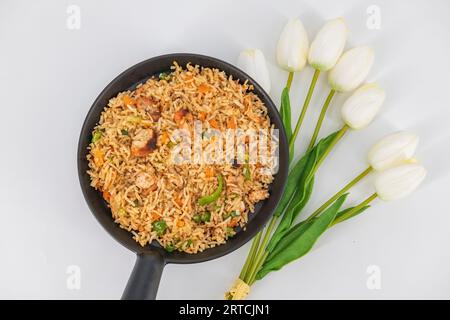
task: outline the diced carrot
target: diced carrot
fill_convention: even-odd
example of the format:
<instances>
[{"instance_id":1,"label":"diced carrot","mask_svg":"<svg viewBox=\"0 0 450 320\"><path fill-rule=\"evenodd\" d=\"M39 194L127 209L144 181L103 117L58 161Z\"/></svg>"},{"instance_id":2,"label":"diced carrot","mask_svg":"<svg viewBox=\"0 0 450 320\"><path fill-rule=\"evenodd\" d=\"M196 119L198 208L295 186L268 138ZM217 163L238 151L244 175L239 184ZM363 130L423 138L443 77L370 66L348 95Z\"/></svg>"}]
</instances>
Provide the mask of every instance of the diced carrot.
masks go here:
<instances>
[{"instance_id":1,"label":"diced carrot","mask_svg":"<svg viewBox=\"0 0 450 320\"><path fill-rule=\"evenodd\" d=\"M150 191L154 191L157 190L157 186L158 187L156 183L155 183L151 186L150 187L148 190Z\"/></svg>"},{"instance_id":2,"label":"diced carrot","mask_svg":"<svg viewBox=\"0 0 450 320\"><path fill-rule=\"evenodd\" d=\"M238 218L232 218L230 222L228 224L229 227L236 227L238 224Z\"/></svg>"},{"instance_id":3,"label":"diced carrot","mask_svg":"<svg viewBox=\"0 0 450 320\"><path fill-rule=\"evenodd\" d=\"M214 168L210 167L208 167L205 169L205 173L206 177L213 177L214 175Z\"/></svg>"},{"instance_id":4,"label":"diced carrot","mask_svg":"<svg viewBox=\"0 0 450 320\"><path fill-rule=\"evenodd\" d=\"M134 105L136 104L136 100L133 99L128 95L127 94L122 97L123 104L124 103L126 105Z\"/></svg>"},{"instance_id":5,"label":"diced carrot","mask_svg":"<svg viewBox=\"0 0 450 320\"><path fill-rule=\"evenodd\" d=\"M165 144L169 142L170 140L169 136L167 132L164 132L161 136L160 140L162 144Z\"/></svg>"},{"instance_id":6,"label":"diced carrot","mask_svg":"<svg viewBox=\"0 0 450 320\"><path fill-rule=\"evenodd\" d=\"M227 124L227 128L230 129L236 129L237 126L235 117L234 116L229 118L228 117Z\"/></svg>"},{"instance_id":7,"label":"diced carrot","mask_svg":"<svg viewBox=\"0 0 450 320\"><path fill-rule=\"evenodd\" d=\"M211 119L210 121L209 119L209 123L211 127L217 129L219 128L219 124L218 123L215 119Z\"/></svg>"},{"instance_id":8,"label":"diced carrot","mask_svg":"<svg viewBox=\"0 0 450 320\"><path fill-rule=\"evenodd\" d=\"M156 213L152 213L151 218L152 221L155 221L160 219L160 215Z\"/></svg>"},{"instance_id":9,"label":"diced carrot","mask_svg":"<svg viewBox=\"0 0 450 320\"><path fill-rule=\"evenodd\" d=\"M198 92L201 93L206 93L211 91L211 87L209 85L205 84L200 84L198 87Z\"/></svg>"},{"instance_id":10,"label":"diced carrot","mask_svg":"<svg viewBox=\"0 0 450 320\"><path fill-rule=\"evenodd\" d=\"M176 203L180 206L184 205L183 204L183 198L181 194L180 196L178 196L175 200Z\"/></svg>"},{"instance_id":11,"label":"diced carrot","mask_svg":"<svg viewBox=\"0 0 450 320\"><path fill-rule=\"evenodd\" d=\"M204 112L200 112L198 115L198 119L202 121L206 120L207 114Z\"/></svg>"},{"instance_id":12,"label":"diced carrot","mask_svg":"<svg viewBox=\"0 0 450 320\"><path fill-rule=\"evenodd\" d=\"M178 220L177 225L177 227L181 227L180 228L184 226L185 224L184 220Z\"/></svg>"},{"instance_id":13,"label":"diced carrot","mask_svg":"<svg viewBox=\"0 0 450 320\"><path fill-rule=\"evenodd\" d=\"M94 162L97 167L102 166L104 162L104 155L102 151L99 149L97 148L93 150Z\"/></svg>"},{"instance_id":14,"label":"diced carrot","mask_svg":"<svg viewBox=\"0 0 450 320\"><path fill-rule=\"evenodd\" d=\"M186 109L182 109L176 112L175 112L174 116L174 120L178 125L183 124L185 119L184 118L188 115L189 111Z\"/></svg>"},{"instance_id":15,"label":"diced carrot","mask_svg":"<svg viewBox=\"0 0 450 320\"><path fill-rule=\"evenodd\" d=\"M110 202L111 196L111 194L107 191L103 191L103 198L108 202Z\"/></svg>"}]
</instances>

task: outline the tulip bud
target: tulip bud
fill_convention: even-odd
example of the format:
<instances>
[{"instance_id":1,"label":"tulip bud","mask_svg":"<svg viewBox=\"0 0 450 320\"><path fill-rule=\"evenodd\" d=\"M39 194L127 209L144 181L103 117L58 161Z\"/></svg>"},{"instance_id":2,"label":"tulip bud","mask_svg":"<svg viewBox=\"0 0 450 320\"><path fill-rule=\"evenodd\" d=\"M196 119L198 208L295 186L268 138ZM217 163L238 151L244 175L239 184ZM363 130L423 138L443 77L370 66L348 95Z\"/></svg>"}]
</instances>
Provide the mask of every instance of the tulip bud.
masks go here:
<instances>
[{"instance_id":1,"label":"tulip bud","mask_svg":"<svg viewBox=\"0 0 450 320\"><path fill-rule=\"evenodd\" d=\"M416 150L419 140L418 136L414 134L403 131L393 133L386 136L380 140L369 150L368 159L370 166L377 171L385 170L392 167L400 164L412 159Z\"/></svg>"},{"instance_id":2,"label":"tulip bud","mask_svg":"<svg viewBox=\"0 0 450 320\"><path fill-rule=\"evenodd\" d=\"M341 110L341 116L346 124L353 129L361 129L370 124L378 112L385 99L385 91L376 84L365 84L356 90L344 103Z\"/></svg>"},{"instance_id":3,"label":"tulip bud","mask_svg":"<svg viewBox=\"0 0 450 320\"><path fill-rule=\"evenodd\" d=\"M344 48L347 36L348 30L344 20L340 18L328 21L320 30L311 44L308 57L309 64L319 71L326 71L330 69L335 65L342 53Z\"/></svg>"},{"instance_id":4,"label":"tulip bud","mask_svg":"<svg viewBox=\"0 0 450 320\"><path fill-rule=\"evenodd\" d=\"M238 58L237 65L240 68L256 81L266 92L270 92L271 85L269 73L264 55L259 49L248 49L241 52Z\"/></svg>"},{"instance_id":5,"label":"tulip bud","mask_svg":"<svg viewBox=\"0 0 450 320\"><path fill-rule=\"evenodd\" d=\"M419 186L426 176L426 169L419 164L403 164L398 166L388 169L377 174L375 178L374 184L377 194L382 200L389 201L399 199L408 195L414 191Z\"/></svg>"},{"instance_id":6,"label":"tulip bud","mask_svg":"<svg viewBox=\"0 0 450 320\"><path fill-rule=\"evenodd\" d=\"M368 47L358 47L346 51L340 58L329 74L328 80L330 85L335 91L342 92L346 92L351 91L358 87L364 80L367 76L373 64L374 58L374 53L372 49Z\"/></svg>"},{"instance_id":7,"label":"tulip bud","mask_svg":"<svg viewBox=\"0 0 450 320\"><path fill-rule=\"evenodd\" d=\"M290 19L284 28L280 36L277 46L277 60L280 67L288 71L292 72L301 70L306 64L309 46L309 42L307 34L301 21L298 19Z\"/></svg>"}]
</instances>

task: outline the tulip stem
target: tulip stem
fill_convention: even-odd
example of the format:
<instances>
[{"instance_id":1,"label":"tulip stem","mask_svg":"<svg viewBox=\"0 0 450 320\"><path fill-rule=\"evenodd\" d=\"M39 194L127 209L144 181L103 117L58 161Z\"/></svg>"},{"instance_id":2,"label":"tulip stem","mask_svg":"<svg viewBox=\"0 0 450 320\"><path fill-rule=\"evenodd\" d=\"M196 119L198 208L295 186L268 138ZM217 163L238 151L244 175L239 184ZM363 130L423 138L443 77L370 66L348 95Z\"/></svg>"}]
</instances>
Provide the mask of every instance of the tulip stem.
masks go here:
<instances>
[{"instance_id":1,"label":"tulip stem","mask_svg":"<svg viewBox=\"0 0 450 320\"><path fill-rule=\"evenodd\" d=\"M356 184L366 176L373 170L370 166L367 168L347 184L334 195L329 199L322 205L309 216L306 221L309 221L318 215L324 210L329 207L332 203L345 193Z\"/></svg>"},{"instance_id":2,"label":"tulip stem","mask_svg":"<svg viewBox=\"0 0 450 320\"><path fill-rule=\"evenodd\" d=\"M274 216L267 230L263 240L255 257L252 263L252 267L250 268L245 281L248 285L252 285L255 281L257 273L266 259L269 253L266 249L267 244L271 233L276 221L278 217ZM344 125L338 132L332 141L324 152L321 158L318 160L314 169L314 173L319 168L323 161L329 154L330 152L335 146L342 138L348 129L348 125Z\"/></svg>"},{"instance_id":3,"label":"tulip stem","mask_svg":"<svg viewBox=\"0 0 450 320\"><path fill-rule=\"evenodd\" d=\"M294 131L291 138L289 142L289 151L293 156L294 150L294 146L296 138L298 134L303 121L311 99L316 83L320 73L320 70L316 69L315 71L306 97L299 117L296 124Z\"/></svg>"},{"instance_id":4,"label":"tulip stem","mask_svg":"<svg viewBox=\"0 0 450 320\"><path fill-rule=\"evenodd\" d=\"M313 135L310 141L310 143L307 150L311 150L314 146L316 142L322 123L330 103L333 97L336 92L334 89L331 89L328 95L320 113L319 118L316 124Z\"/></svg>"},{"instance_id":5,"label":"tulip stem","mask_svg":"<svg viewBox=\"0 0 450 320\"><path fill-rule=\"evenodd\" d=\"M250 250L240 274L239 278L244 281L248 271L248 269L251 264L252 263L258 248L262 234L262 230L257 233L257 234L253 240L252 243Z\"/></svg>"},{"instance_id":6,"label":"tulip stem","mask_svg":"<svg viewBox=\"0 0 450 320\"><path fill-rule=\"evenodd\" d=\"M250 285L253 280L254 283L254 278L262 263L265 259L266 247L267 244L278 217L274 216L273 216L266 230L266 232L257 252L252 262L251 268L249 269L245 282Z\"/></svg>"},{"instance_id":7,"label":"tulip stem","mask_svg":"<svg viewBox=\"0 0 450 320\"><path fill-rule=\"evenodd\" d=\"M287 86L287 87L290 92L291 85L293 80L294 72L289 72L289 73L286 86Z\"/></svg>"},{"instance_id":8,"label":"tulip stem","mask_svg":"<svg viewBox=\"0 0 450 320\"><path fill-rule=\"evenodd\" d=\"M364 207L368 206L373 200L377 198L377 193L373 193L373 194L344 214L340 216L333 221L329 227L329 228L352 217L352 216Z\"/></svg>"}]
</instances>

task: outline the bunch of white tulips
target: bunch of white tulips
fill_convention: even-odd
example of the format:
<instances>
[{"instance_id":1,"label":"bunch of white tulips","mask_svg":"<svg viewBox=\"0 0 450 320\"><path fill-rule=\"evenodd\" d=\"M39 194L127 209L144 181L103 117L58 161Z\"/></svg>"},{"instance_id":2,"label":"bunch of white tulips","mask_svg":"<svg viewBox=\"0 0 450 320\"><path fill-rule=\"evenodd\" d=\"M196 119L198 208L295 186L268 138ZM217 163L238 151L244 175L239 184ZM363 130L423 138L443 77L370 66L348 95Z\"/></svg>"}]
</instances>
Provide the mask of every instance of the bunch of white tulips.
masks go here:
<instances>
[{"instance_id":1,"label":"bunch of white tulips","mask_svg":"<svg viewBox=\"0 0 450 320\"><path fill-rule=\"evenodd\" d=\"M402 131L391 134L383 138L372 147L368 154L369 166L335 194L305 220L295 225L294 220L306 202L292 204L297 194L301 196L313 190L305 176L312 177L324 159L348 129L359 130L369 125L378 113L385 99L385 91L375 83L363 83L369 73L374 62L374 51L366 46L355 47L344 52L348 31L345 22L342 18L327 21L310 44L305 28L299 19L290 19L282 31L276 50L277 64L289 73L283 95L280 113L287 133L291 160L294 153L294 144L309 105L319 74L327 71L330 91L323 105L308 147L302 159L306 159L312 154L318 157L309 172L301 172L299 162L291 167L290 177L302 177L298 182L299 186L292 187L283 208L276 212L266 231L263 239L261 231L255 238L246 262L240 275L227 295L227 299L243 299L248 293L251 285L271 271L276 270L302 255L293 253L289 258L280 254L276 262L266 260L274 259L277 245L286 233L294 230L305 222L313 224L314 220L331 211L338 201L345 201L345 195L353 186L370 173L374 173L373 181L374 193L357 205L342 211L331 220L327 228L355 216L365 210L372 201L377 198L386 201L396 200L409 194L419 186L426 176L426 170L413 158L418 144L418 137L414 134ZM289 94L294 74L302 70L308 63L315 71L294 130L291 127ZM238 65L269 93L271 86L270 78L263 52L257 49L248 49L239 54ZM340 130L317 142L321 126L328 108L335 94L354 91L346 100L341 108L341 114L344 125ZM320 155L317 147L320 143L325 150ZM272 233L278 219L282 219L276 230ZM285 251L289 248L284 238ZM289 181L294 184L298 181Z\"/></svg>"}]
</instances>

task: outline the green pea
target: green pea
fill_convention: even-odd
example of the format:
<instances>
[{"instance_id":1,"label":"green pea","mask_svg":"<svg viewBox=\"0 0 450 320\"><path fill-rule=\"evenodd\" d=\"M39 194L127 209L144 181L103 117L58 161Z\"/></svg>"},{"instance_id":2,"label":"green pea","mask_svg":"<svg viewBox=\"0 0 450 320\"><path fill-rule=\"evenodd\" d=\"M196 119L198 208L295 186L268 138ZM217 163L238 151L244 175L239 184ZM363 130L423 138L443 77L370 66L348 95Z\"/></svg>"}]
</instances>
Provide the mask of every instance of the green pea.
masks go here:
<instances>
[{"instance_id":1,"label":"green pea","mask_svg":"<svg viewBox=\"0 0 450 320\"><path fill-rule=\"evenodd\" d=\"M166 81L170 80L170 73L163 72L161 73L160 73L158 77L159 77L160 80L168 80Z\"/></svg>"},{"instance_id":2,"label":"green pea","mask_svg":"<svg viewBox=\"0 0 450 320\"><path fill-rule=\"evenodd\" d=\"M167 225L165 221L163 220L159 220L152 223L153 229L156 233L159 236L163 235L167 228Z\"/></svg>"},{"instance_id":3,"label":"green pea","mask_svg":"<svg viewBox=\"0 0 450 320\"><path fill-rule=\"evenodd\" d=\"M174 244L168 244L167 246L166 244L165 250L168 252L173 252L176 248Z\"/></svg>"},{"instance_id":4,"label":"green pea","mask_svg":"<svg viewBox=\"0 0 450 320\"><path fill-rule=\"evenodd\" d=\"M209 222L211 219L211 214L210 212L206 212L202 214L201 217L201 221L204 222Z\"/></svg>"},{"instance_id":5,"label":"green pea","mask_svg":"<svg viewBox=\"0 0 450 320\"><path fill-rule=\"evenodd\" d=\"M235 228L227 227L226 228L226 233L227 237L233 237L236 233L234 229Z\"/></svg>"},{"instance_id":6,"label":"green pea","mask_svg":"<svg viewBox=\"0 0 450 320\"><path fill-rule=\"evenodd\" d=\"M125 136L129 136L129 132L127 130L123 129L121 130L121 134Z\"/></svg>"},{"instance_id":7,"label":"green pea","mask_svg":"<svg viewBox=\"0 0 450 320\"><path fill-rule=\"evenodd\" d=\"M194 218L192 218L195 223L200 223L202 221L201 216L200 214L197 214L192 217Z\"/></svg>"},{"instance_id":8,"label":"green pea","mask_svg":"<svg viewBox=\"0 0 450 320\"><path fill-rule=\"evenodd\" d=\"M230 211L232 212L224 213L223 218L226 219L230 217L236 217L240 215L241 214L237 211Z\"/></svg>"},{"instance_id":9,"label":"green pea","mask_svg":"<svg viewBox=\"0 0 450 320\"><path fill-rule=\"evenodd\" d=\"M93 131L95 132L93 133L91 142L94 143L101 139L102 135L102 131L98 130L95 130L97 131Z\"/></svg>"}]
</instances>

